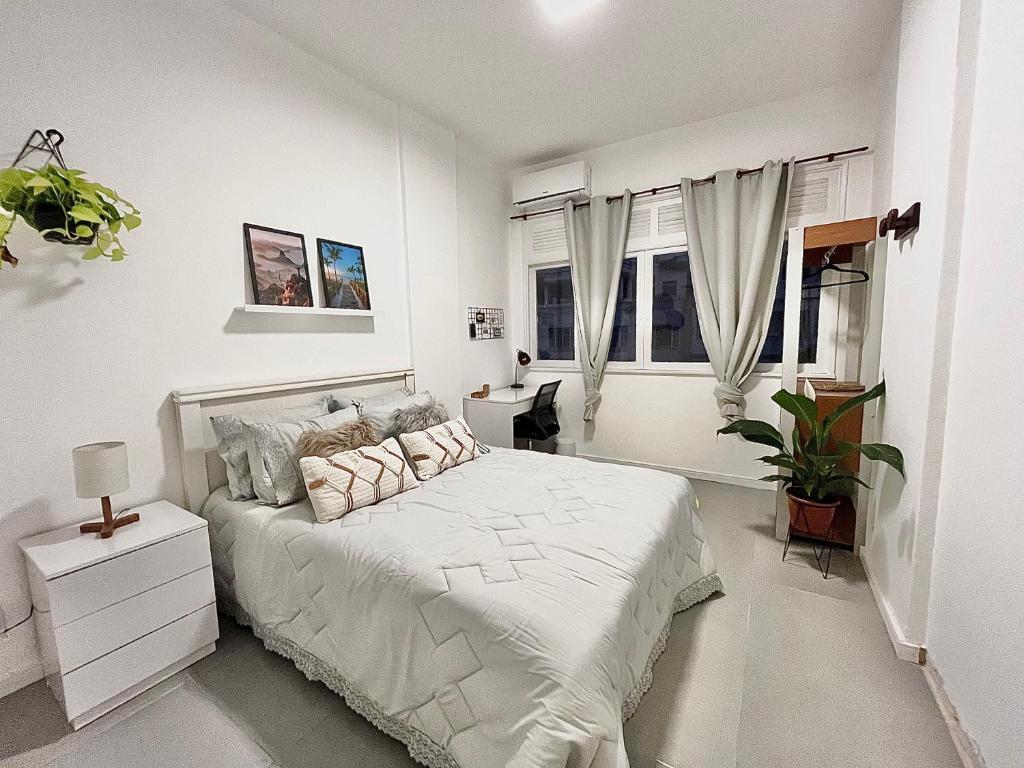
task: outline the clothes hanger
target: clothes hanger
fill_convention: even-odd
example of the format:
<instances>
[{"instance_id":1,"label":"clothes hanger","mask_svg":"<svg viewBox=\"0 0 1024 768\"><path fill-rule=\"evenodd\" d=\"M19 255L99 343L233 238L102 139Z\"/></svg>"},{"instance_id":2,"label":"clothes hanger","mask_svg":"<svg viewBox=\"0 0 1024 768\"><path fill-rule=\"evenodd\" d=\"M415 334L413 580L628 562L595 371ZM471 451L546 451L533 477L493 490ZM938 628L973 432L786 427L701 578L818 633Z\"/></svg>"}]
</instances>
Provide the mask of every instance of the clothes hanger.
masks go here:
<instances>
[{"instance_id":1,"label":"clothes hanger","mask_svg":"<svg viewBox=\"0 0 1024 768\"><path fill-rule=\"evenodd\" d=\"M865 283L870 280L870 276L866 271L855 268L844 268L831 263L831 259L838 247L833 245L823 256L823 266L810 272L805 278L819 278L818 282L802 286L802 291ZM824 272L836 272L846 275L854 275L853 279L827 283L821 282L820 277Z\"/></svg>"}]
</instances>

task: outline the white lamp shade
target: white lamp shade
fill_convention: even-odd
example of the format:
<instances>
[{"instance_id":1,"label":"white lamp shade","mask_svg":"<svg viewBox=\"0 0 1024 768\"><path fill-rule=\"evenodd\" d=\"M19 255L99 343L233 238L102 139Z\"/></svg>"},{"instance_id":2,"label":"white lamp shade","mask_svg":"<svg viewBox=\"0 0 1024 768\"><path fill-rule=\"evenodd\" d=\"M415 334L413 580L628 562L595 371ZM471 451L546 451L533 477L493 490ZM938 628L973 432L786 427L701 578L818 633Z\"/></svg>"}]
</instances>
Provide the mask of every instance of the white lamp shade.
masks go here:
<instances>
[{"instance_id":1,"label":"white lamp shade","mask_svg":"<svg viewBox=\"0 0 1024 768\"><path fill-rule=\"evenodd\" d=\"M129 480L126 444L122 442L98 442L73 448L72 453L77 498L100 498L124 491L129 488Z\"/></svg>"}]
</instances>

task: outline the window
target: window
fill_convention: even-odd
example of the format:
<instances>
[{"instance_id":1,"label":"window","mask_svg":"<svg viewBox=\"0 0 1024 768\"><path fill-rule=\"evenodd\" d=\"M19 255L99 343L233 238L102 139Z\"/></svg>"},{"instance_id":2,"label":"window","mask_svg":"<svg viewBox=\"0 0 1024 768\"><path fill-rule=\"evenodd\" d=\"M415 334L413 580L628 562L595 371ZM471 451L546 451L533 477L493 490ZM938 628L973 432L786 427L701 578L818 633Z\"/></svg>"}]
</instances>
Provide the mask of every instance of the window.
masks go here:
<instances>
[{"instance_id":1,"label":"window","mask_svg":"<svg viewBox=\"0 0 1024 768\"><path fill-rule=\"evenodd\" d=\"M708 357L700 334L687 251L653 255L653 287L651 309L651 361L657 363L708 362Z\"/></svg>"},{"instance_id":2,"label":"window","mask_svg":"<svg viewBox=\"0 0 1024 768\"><path fill-rule=\"evenodd\" d=\"M667 372L707 375L711 372L698 321L679 196L661 195L633 207L626 256L622 264L609 345L608 371ZM575 314L567 245L561 214L530 218L521 229L526 276L523 284L528 302L525 309L531 354L541 367L574 368L578 366ZM828 290L804 290L801 299L798 347L800 374L829 377L845 365L846 329L850 320L848 294L844 289ZM827 174L808 175L791 205L796 206L791 226L840 218L845 176L834 169ZM786 282L786 251L784 247L769 327L757 370L764 374L778 375L781 371ZM811 268L802 270L806 281Z\"/></svg>"},{"instance_id":3,"label":"window","mask_svg":"<svg viewBox=\"0 0 1024 768\"><path fill-rule=\"evenodd\" d=\"M637 358L637 293L638 261L636 257L624 258L620 276L609 355L609 360L616 362L635 362Z\"/></svg>"},{"instance_id":4,"label":"window","mask_svg":"<svg viewBox=\"0 0 1024 768\"><path fill-rule=\"evenodd\" d=\"M536 356L538 360L571 361L575 359L575 324L573 295L570 269L567 265L549 268L537 269L535 273L536 341Z\"/></svg>"}]
</instances>

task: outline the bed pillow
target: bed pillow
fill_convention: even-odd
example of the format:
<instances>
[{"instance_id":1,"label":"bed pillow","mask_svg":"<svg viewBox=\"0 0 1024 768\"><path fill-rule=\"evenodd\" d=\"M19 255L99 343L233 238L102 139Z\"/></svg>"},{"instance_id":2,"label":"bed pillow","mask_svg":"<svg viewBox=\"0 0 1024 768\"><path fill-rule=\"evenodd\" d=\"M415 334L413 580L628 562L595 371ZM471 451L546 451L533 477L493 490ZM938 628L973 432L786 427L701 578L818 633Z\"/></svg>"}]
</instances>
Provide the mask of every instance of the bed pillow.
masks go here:
<instances>
[{"instance_id":1,"label":"bed pillow","mask_svg":"<svg viewBox=\"0 0 1024 768\"><path fill-rule=\"evenodd\" d=\"M328 399L328 410L333 413L333 412L345 409L356 405L356 401L353 398L332 393Z\"/></svg>"},{"instance_id":2,"label":"bed pillow","mask_svg":"<svg viewBox=\"0 0 1024 768\"><path fill-rule=\"evenodd\" d=\"M375 402L367 401L359 404L359 414L369 418L374 422L382 438L398 436L399 432L396 416L400 411L416 406L428 406L434 403L434 397L428 392L409 395L404 395L400 398L382 402Z\"/></svg>"},{"instance_id":3,"label":"bed pillow","mask_svg":"<svg viewBox=\"0 0 1024 768\"><path fill-rule=\"evenodd\" d=\"M404 387L400 389L388 391L381 394L363 398L359 397L355 398L355 404L360 408L391 404L405 399L414 394L412 391Z\"/></svg>"},{"instance_id":4,"label":"bed pillow","mask_svg":"<svg viewBox=\"0 0 1024 768\"><path fill-rule=\"evenodd\" d=\"M449 414L445 406L431 397L429 403L417 404L398 409L391 417L397 434L408 433L422 431L450 420Z\"/></svg>"},{"instance_id":5,"label":"bed pillow","mask_svg":"<svg viewBox=\"0 0 1024 768\"><path fill-rule=\"evenodd\" d=\"M427 480L451 468L479 457L481 453L476 439L463 417L421 431L400 435L398 439L411 462L416 476L421 480Z\"/></svg>"},{"instance_id":6,"label":"bed pillow","mask_svg":"<svg viewBox=\"0 0 1024 768\"><path fill-rule=\"evenodd\" d=\"M301 435L296 448L296 454L299 458L307 456L316 456L327 458L338 453L354 450L361 447L377 445L380 441L373 421L366 417L359 418L334 429L317 431L307 431Z\"/></svg>"},{"instance_id":7,"label":"bed pillow","mask_svg":"<svg viewBox=\"0 0 1024 768\"><path fill-rule=\"evenodd\" d=\"M218 454L225 461L230 497L235 500L250 499L255 497L248 460L244 428L246 424L284 420L306 420L327 414L329 397L326 395L309 405L290 408L211 417L211 424L216 437Z\"/></svg>"},{"instance_id":8,"label":"bed pillow","mask_svg":"<svg viewBox=\"0 0 1024 768\"><path fill-rule=\"evenodd\" d=\"M373 504L419 486L418 482L395 439L390 437L378 446L369 446L337 454L329 458L315 457L304 457L298 460L317 522L326 523L339 518L355 509Z\"/></svg>"},{"instance_id":9,"label":"bed pillow","mask_svg":"<svg viewBox=\"0 0 1024 768\"><path fill-rule=\"evenodd\" d=\"M248 424L243 427L246 435L248 459L255 493L261 502L276 506L296 502L305 495L296 449L303 432L331 430L358 419L357 409L353 407L304 421L279 421Z\"/></svg>"}]
</instances>

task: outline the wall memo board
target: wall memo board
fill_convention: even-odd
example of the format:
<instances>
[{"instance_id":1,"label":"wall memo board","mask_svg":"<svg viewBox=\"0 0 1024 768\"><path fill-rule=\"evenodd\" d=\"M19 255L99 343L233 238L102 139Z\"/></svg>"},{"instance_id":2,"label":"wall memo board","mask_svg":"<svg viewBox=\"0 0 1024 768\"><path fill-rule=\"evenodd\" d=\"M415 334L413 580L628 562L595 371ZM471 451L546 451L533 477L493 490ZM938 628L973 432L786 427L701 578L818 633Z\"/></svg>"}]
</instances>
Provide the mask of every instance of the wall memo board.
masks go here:
<instances>
[{"instance_id":1,"label":"wall memo board","mask_svg":"<svg viewBox=\"0 0 1024 768\"><path fill-rule=\"evenodd\" d=\"M504 313L502 308L468 307L468 317L469 339L476 340L499 339L504 338Z\"/></svg>"}]
</instances>

